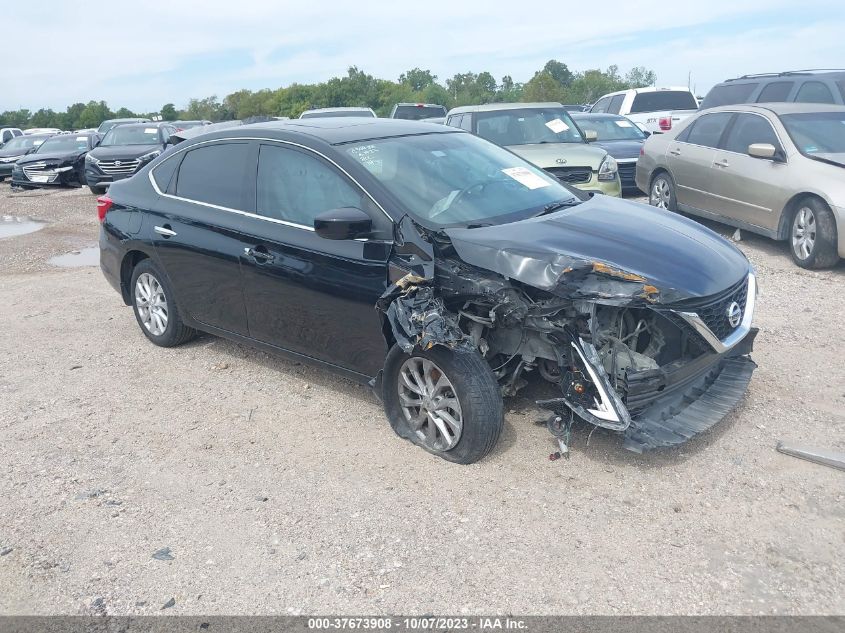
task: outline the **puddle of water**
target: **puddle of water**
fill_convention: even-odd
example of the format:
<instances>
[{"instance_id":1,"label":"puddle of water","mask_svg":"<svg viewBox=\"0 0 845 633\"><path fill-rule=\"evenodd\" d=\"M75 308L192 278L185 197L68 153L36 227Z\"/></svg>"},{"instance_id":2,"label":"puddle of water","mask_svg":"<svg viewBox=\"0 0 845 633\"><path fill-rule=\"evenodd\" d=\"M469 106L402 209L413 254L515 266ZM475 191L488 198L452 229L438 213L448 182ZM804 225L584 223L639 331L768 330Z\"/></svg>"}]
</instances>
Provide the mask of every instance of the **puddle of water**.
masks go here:
<instances>
[{"instance_id":1,"label":"puddle of water","mask_svg":"<svg viewBox=\"0 0 845 633\"><path fill-rule=\"evenodd\" d=\"M99 247L93 246L51 258L48 262L55 266L69 268L95 266L99 265Z\"/></svg>"},{"instance_id":2,"label":"puddle of water","mask_svg":"<svg viewBox=\"0 0 845 633\"><path fill-rule=\"evenodd\" d=\"M18 236L34 232L40 230L46 224L33 221L26 217L8 216L2 216L0 219L0 239Z\"/></svg>"}]
</instances>

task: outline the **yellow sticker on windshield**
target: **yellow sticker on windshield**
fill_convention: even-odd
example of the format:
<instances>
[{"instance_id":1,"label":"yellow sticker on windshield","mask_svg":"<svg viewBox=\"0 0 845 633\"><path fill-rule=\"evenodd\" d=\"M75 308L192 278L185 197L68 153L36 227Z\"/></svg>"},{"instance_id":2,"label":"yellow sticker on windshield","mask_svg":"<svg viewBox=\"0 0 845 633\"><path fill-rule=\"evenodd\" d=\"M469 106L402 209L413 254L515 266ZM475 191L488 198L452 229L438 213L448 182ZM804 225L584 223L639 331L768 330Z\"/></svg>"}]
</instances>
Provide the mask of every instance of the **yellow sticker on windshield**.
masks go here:
<instances>
[{"instance_id":1,"label":"yellow sticker on windshield","mask_svg":"<svg viewBox=\"0 0 845 633\"><path fill-rule=\"evenodd\" d=\"M559 133L567 131L570 129L568 125L558 118L552 120L545 123L545 125L555 133Z\"/></svg>"},{"instance_id":2,"label":"yellow sticker on windshield","mask_svg":"<svg viewBox=\"0 0 845 633\"><path fill-rule=\"evenodd\" d=\"M522 167L505 168L501 170L503 173L530 189L535 189L549 186L551 183L545 180L538 175L526 168Z\"/></svg>"}]
</instances>

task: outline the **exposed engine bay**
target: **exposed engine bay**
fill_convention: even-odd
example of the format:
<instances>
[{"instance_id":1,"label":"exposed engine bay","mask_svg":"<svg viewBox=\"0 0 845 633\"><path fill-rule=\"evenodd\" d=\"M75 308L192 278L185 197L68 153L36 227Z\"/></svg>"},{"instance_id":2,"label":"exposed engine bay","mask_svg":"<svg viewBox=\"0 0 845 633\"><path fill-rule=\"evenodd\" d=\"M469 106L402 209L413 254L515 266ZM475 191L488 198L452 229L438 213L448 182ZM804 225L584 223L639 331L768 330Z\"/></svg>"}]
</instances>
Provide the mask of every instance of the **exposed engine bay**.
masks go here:
<instances>
[{"instance_id":1,"label":"exposed engine bay","mask_svg":"<svg viewBox=\"0 0 845 633\"><path fill-rule=\"evenodd\" d=\"M552 288L545 289L466 263L467 256L458 257L451 240L444 235L430 236L438 255L427 263L419 248L408 249L406 262L398 262L396 274L403 273L378 303L396 343L409 353L416 345L428 350L432 345L467 346L476 349L489 364L499 382L504 396L514 396L534 375L560 387L561 396L537 403L551 412L546 426L566 447L571 424L579 420L625 434L625 447L635 451L681 443L725 416L744 391L755 364L748 357L756 330L751 329L732 349L717 350L685 320L690 313L662 304L662 291L642 276L613 268L604 262L568 262ZM707 409L706 416L694 409L695 403Z\"/></svg>"}]
</instances>

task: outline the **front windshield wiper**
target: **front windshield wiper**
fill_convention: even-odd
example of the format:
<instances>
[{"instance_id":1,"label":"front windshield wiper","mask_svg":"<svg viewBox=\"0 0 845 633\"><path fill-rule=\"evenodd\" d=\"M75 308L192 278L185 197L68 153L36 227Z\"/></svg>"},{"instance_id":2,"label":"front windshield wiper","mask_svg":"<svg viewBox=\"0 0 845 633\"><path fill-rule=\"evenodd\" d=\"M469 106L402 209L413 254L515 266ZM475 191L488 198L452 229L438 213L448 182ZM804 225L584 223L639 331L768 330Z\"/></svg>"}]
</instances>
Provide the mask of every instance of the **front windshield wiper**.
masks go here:
<instances>
[{"instance_id":1,"label":"front windshield wiper","mask_svg":"<svg viewBox=\"0 0 845 633\"><path fill-rule=\"evenodd\" d=\"M561 209L571 207L580 204L581 200L574 198L563 200L550 203L544 206L541 212L533 217L538 217Z\"/></svg>"}]
</instances>

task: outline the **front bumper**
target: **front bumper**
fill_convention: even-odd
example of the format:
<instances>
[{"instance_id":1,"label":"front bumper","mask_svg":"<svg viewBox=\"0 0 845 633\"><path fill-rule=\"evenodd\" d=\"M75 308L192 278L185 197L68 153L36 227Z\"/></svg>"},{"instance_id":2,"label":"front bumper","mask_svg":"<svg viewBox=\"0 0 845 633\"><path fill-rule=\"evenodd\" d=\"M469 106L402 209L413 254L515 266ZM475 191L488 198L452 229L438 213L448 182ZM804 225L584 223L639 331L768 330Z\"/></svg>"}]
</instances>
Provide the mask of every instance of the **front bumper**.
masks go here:
<instances>
[{"instance_id":1,"label":"front bumper","mask_svg":"<svg viewBox=\"0 0 845 633\"><path fill-rule=\"evenodd\" d=\"M109 175L105 174L99 169L87 163L85 167L85 174L87 185L92 187L105 186L124 179L131 177L135 172L130 173Z\"/></svg>"},{"instance_id":2,"label":"front bumper","mask_svg":"<svg viewBox=\"0 0 845 633\"><path fill-rule=\"evenodd\" d=\"M845 207L837 207L832 207L836 222L838 239L838 253L841 258L845 258Z\"/></svg>"},{"instance_id":3,"label":"front bumper","mask_svg":"<svg viewBox=\"0 0 845 633\"><path fill-rule=\"evenodd\" d=\"M79 182L78 173L74 168L69 170L57 172L53 170L47 170L31 177L27 175L21 170L13 170L11 173L11 185L19 187L34 188L65 187L79 187L82 183Z\"/></svg>"},{"instance_id":4,"label":"front bumper","mask_svg":"<svg viewBox=\"0 0 845 633\"><path fill-rule=\"evenodd\" d=\"M0 163L0 178L6 178L11 176L15 163Z\"/></svg>"},{"instance_id":5,"label":"front bumper","mask_svg":"<svg viewBox=\"0 0 845 633\"><path fill-rule=\"evenodd\" d=\"M616 159L619 171L619 176L621 184L622 193L630 193L641 192L636 181L636 171L637 159Z\"/></svg>"},{"instance_id":6,"label":"front bumper","mask_svg":"<svg viewBox=\"0 0 845 633\"><path fill-rule=\"evenodd\" d=\"M583 183L576 183L571 185L585 191L596 192L615 197L621 197L622 193L622 187L620 179L618 175L613 181L602 181L598 180L597 174L594 172L589 182Z\"/></svg>"}]
</instances>

